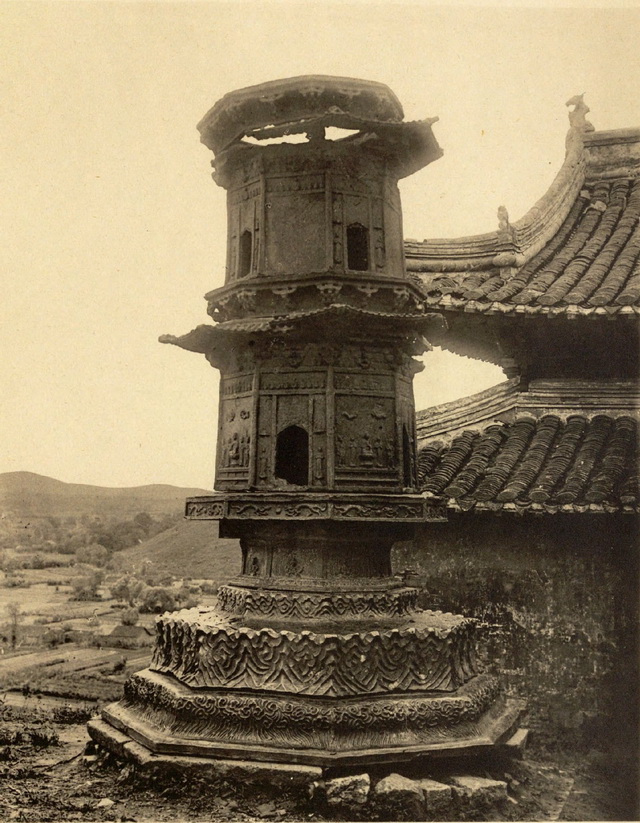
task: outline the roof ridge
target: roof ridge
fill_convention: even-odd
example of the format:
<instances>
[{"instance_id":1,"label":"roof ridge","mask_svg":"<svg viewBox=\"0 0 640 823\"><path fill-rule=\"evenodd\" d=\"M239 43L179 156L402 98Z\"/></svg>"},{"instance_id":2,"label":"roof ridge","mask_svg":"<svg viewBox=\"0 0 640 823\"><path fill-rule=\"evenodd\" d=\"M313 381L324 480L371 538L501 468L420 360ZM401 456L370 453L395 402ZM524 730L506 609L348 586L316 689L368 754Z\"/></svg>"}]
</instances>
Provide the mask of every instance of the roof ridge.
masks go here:
<instances>
[{"instance_id":1,"label":"roof ridge","mask_svg":"<svg viewBox=\"0 0 640 823\"><path fill-rule=\"evenodd\" d=\"M416 428L418 440L434 437L441 433L445 433L460 426L481 424L514 407L520 378L516 377L505 380L494 386L471 395L424 409L416 413Z\"/></svg>"},{"instance_id":2,"label":"roof ridge","mask_svg":"<svg viewBox=\"0 0 640 823\"><path fill-rule=\"evenodd\" d=\"M633 179L640 176L640 127L596 132L582 116L588 109L577 97L567 103L577 106L570 115L571 126L567 134L565 158L550 186L519 220L511 222L504 206L498 208L499 227L493 232L449 238L431 238L420 241L408 239L404 243L407 271L429 274L495 271L495 275L504 274L504 269L520 269L548 246L564 223L584 187L615 179Z\"/></svg>"}]
</instances>

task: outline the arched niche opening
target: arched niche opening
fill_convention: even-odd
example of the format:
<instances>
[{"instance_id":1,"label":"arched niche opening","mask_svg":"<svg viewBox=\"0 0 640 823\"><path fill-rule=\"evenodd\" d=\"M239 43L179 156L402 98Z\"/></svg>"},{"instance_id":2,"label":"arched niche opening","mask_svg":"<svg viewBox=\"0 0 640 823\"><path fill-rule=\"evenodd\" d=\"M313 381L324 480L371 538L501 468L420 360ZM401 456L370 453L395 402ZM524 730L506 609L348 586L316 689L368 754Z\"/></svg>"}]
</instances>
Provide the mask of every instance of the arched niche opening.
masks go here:
<instances>
[{"instance_id":1,"label":"arched niche opening","mask_svg":"<svg viewBox=\"0 0 640 823\"><path fill-rule=\"evenodd\" d=\"M408 487L413 486L412 467L412 453L411 442L406 425L403 425L402 436L403 471L403 487Z\"/></svg>"},{"instance_id":2,"label":"arched niche opening","mask_svg":"<svg viewBox=\"0 0 640 823\"><path fill-rule=\"evenodd\" d=\"M243 278L250 274L252 263L252 232L249 230L244 230L240 236L239 244L238 265L238 277Z\"/></svg>"},{"instance_id":3,"label":"arched niche opening","mask_svg":"<svg viewBox=\"0 0 640 823\"><path fill-rule=\"evenodd\" d=\"M369 231L366 227L359 223L355 223L348 226L346 231L347 239L347 265L348 269L358 271L367 271L369 268Z\"/></svg>"},{"instance_id":4,"label":"arched niche opening","mask_svg":"<svg viewBox=\"0 0 640 823\"><path fill-rule=\"evenodd\" d=\"M276 444L275 477L294 485L305 486L309 484L309 437L307 431L300 426L292 425L284 429L278 434Z\"/></svg>"}]
</instances>

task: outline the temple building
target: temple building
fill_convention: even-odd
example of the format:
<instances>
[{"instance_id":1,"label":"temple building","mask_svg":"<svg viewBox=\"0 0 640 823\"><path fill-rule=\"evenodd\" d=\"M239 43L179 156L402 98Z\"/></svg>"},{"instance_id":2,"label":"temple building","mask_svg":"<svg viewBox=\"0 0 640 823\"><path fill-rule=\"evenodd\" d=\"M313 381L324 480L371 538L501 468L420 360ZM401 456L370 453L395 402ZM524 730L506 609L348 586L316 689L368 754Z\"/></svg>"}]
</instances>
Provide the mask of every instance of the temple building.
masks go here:
<instances>
[{"instance_id":1,"label":"temple building","mask_svg":"<svg viewBox=\"0 0 640 823\"><path fill-rule=\"evenodd\" d=\"M498 231L473 237L405 243L406 267L419 280L426 306L446 318L447 332L430 338L450 351L499 365L508 379L493 389L417 413L419 485L428 500L445 502L448 522L424 529L416 547L404 547L395 562L413 567L421 576L431 607L452 608L480 619L489 656L515 691L528 697L532 726L567 739L613 738L617 733L637 735L638 468L640 269L640 130L595 131L585 116L588 110L581 97L572 98L566 159L550 189L521 220L511 223L504 207L498 210Z\"/></svg>"}]
</instances>

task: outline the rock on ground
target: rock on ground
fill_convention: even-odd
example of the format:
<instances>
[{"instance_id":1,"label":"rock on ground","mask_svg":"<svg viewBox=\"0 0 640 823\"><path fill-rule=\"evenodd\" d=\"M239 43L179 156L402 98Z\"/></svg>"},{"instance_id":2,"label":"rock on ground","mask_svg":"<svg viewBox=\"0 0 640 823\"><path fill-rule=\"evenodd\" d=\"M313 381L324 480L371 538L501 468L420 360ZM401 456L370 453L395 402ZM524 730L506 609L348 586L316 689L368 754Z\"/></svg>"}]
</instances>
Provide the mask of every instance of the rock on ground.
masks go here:
<instances>
[{"instance_id":1,"label":"rock on ground","mask_svg":"<svg viewBox=\"0 0 640 823\"><path fill-rule=\"evenodd\" d=\"M347 776L330 779L325 782L325 788L327 804L331 807L341 807L347 809L360 807L367 803L370 787L370 778L368 774L364 774Z\"/></svg>"},{"instance_id":2,"label":"rock on ground","mask_svg":"<svg viewBox=\"0 0 640 823\"><path fill-rule=\"evenodd\" d=\"M507 800L507 782L480 777L470 776L451 776L454 794L462 801L472 806L487 806Z\"/></svg>"},{"instance_id":3,"label":"rock on ground","mask_svg":"<svg viewBox=\"0 0 640 823\"><path fill-rule=\"evenodd\" d=\"M373 802L376 810L383 819L394 820L412 820L421 819L424 812L424 792L417 782L401 775L393 773L378 782L373 792Z\"/></svg>"},{"instance_id":4,"label":"rock on ground","mask_svg":"<svg viewBox=\"0 0 640 823\"><path fill-rule=\"evenodd\" d=\"M452 790L450 786L444 784L428 778L426 778L415 781L423 791L426 810L429 815L438 814L449 809L452 802Z\"/></svg>"}]
</instances>

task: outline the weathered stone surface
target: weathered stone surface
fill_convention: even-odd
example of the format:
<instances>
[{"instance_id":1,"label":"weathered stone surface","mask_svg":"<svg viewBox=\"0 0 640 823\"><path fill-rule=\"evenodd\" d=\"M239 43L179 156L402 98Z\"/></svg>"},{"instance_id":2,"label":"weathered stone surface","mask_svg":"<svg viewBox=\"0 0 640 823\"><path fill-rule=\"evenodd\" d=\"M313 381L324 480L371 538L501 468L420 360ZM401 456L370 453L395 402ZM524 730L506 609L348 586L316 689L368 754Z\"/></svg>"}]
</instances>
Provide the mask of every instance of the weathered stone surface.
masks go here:
<instances>
[{"instance_id":1,"label":"weathered stone surface","mask_svg":"<svg viewBox=\"0 0 640 823\"><path fill-rule=\"evenodd\" d=\"M621 746L634 745L637 734L637 700L628 698L637 691L637 633L626 628L637 624L639 566L637 557L638 531L635 519L616 515L588 514L525 516L509 519L488 513L457 517L443 530L425 529L414 544L398 544L394 550L396 568L412 567L417 573L413 586L428 580L428 594L420 603L489 621L492 629L479 634L481 657L489 662L489 670L495 669L493 661L500 660L500 672L510 691L531 694L528 728L548 741L560 736L570 745L593 744L593 733L589 727L565 729L566 717L598 707L600 721L598 746L610 745L612 733L618 734ZM621 688L611 688L612 671ZM451 568L452 550L456 558L455 574Z\"/></svg>"},{"instance_id":2,"label":"weathered stone surface","mask_svg":"<svg viewBox=\"0 0 640 823\"><path fill-rule=\"evenodd\" d=\"M412 820L421 819L424 812L424 793L418 782L396 773L392 773L377 783L372 794L372 799L376 812L385 819L392 820Z\"/></svg>"},{"instance_id":3,"label":"weathered stone surface","mask_svg":"<svg viewBox=\"0 0 640 823\"><path fill-rule=\"evenodd\" d=\"M367 773L334 778L326 781L325 786L327 804L331 807L341 807L346 809L363 806L367 801L370 788L370 778L368 774Z\"/></svg>"},{"instance_id":4,"label":"weathered stone surface","mask_svg":"<svg viewBox=\"0 0 640 823\"><path fill-rule=\"evenodd\" d=\"M294 627L257 629L229 619L218 610L191 609L161 616L156 623L157 639L152 665L153 670L181 676L183 671L189 671L189 685L196 687L261 690L267 692L336 696L383 693L397 690L450 692L478 674L472 638L474 622L457 615L416 610L405 624L385 624L382 620L349 626L346 630L332 623L326 631L313 631L313 624L304 622L304 630L292 631ZM177 645L181 651L179 657L174 653Z\"/></svg>"},{"instance_id":5,"label":"weathered stone surface","mask_svg":"<svg viewBox=\"0 0 640 823\"><path fill-rule=\"evenodd\" d=\"M122 759L134 763L136 767L147 771L156 770L160 772L192 772L201 777L208 777L213 780L222 779L238 783L247 783L263 786L276 787L282 790L293 789L306 789L322 778L322 769L316 766L193 756L157 754L133 740L129 736L98 719L90 721L88 728L92 739L99 745Z\"/></svg>"},{"instance_id":6,"label":"weathered stone surface","mask_svg":"<svg viewBox=\"0 0 640 823\"><path fill-rule=\"evenodd\" d=\"M472 776L451 776L454 794L466 804L473 806L486 806L506 800L507 796L507 782L494 780L487 778Z\"/></svg>"},{"instance_id":7,"label":"weathered stone surface","mask_svg":"<svg viewBox=\"0 0 640 823\"><path fill-rule=\"evenodd\" d=\"M428 778L424 778L416 781L417 784L423 791L426 810L429 814L442 812L451 806L452 798L452 791L451 787L447 785Z\"/></svg>"},{"instance_id":8,"label":"weathered stone surface","mask_svg":"<svg viewBox=\"0 0 640 823\"><path fill-rule=\"evenodd\" d=\"M529 735L529 729L524 728L520 728L504 743L504 747L511 756L523 758Z\"/></svg>"},{"instance_id":9,"label":"weathered stone surface","mask_svg":"<svg viewBox=\"0 0 640 823\"><path fill-rule=\"evenodd\" d=\"M517 718L521 708L517 701L508 702L499 694L497 680L484 674L474 678L451 694L435 695L429 693L398 699L398 695L364 697L345 705L320 702L311 697L288 695L231 694L191 688L175 679L154 671L144 670L133 675L126 684L124 701L104 707L103 718L111 726L134 737L152 751L164 751L169 745L174 753L193 756L229 758L231 746L236 756L242 751L272 762L294 762L318 765L353 765L388 760L391 753L401 759L410 759L415 752L453 748L456 753L491 746L507 733Z\"/></svg>"},{"instance_id":10,"label":"weathered stone surface","mask_svg":"<svg viewBox=\"0 0 640 823\"><path fill-rule=\"evenodd\" d=\"M214 325L160 340L200 353L221 373L215 495L187 500L188 518L220 520L220 536L241 539L242 575L223 590L218 608L165 615L158 619L155 651L150 669L128 679L123 700L104 709L102 721L132 739L125 741L97 726L92 732L102 745L149 768L204 768L209 758L211 774L240 781L257 778L239 759L341 766L412 758L429 750L488 748L510 733L521 707L507 701L496 677L481 675L475 656L475 622L454 614L416 609L415 594L392 576L391 551L396 541L410 539L418 522L444 520L440 505L418 494L413 376L424 367L415 358L430 347L425 335L446 324L425 310L420 290L404 268L399 180L441 155L427 122L403 123L401 114L356 124L358 140L327 140L324 128L349 114L334 111L335 100L381 112L395 99L386 88L359 80L294 78L232 93L204 119L201 134L216 154L214 180L229 192L226 285L205 295ZM397 785L384 796L420 805L421 790L410 783L403 796ZM307 143L259 143L276 131L283 136L305 132Z\"/></svg>"}]
</instances>

